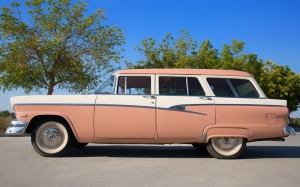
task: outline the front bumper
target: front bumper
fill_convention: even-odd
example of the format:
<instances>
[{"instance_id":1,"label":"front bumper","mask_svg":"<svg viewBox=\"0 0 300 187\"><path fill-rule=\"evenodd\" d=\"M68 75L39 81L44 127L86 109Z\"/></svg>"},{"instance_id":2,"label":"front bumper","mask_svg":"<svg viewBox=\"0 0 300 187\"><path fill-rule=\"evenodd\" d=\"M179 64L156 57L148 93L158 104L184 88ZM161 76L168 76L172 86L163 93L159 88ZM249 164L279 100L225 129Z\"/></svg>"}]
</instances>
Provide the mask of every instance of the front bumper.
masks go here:
<instances>
[{"instance_id":1,"label":"front bumper","mask_svg":"<svg viewBox=\"0 0 300 187\"><path fill-rule=\"evenodd\" d=\"M13 120L12 119L11 124L6 130L5 134L8 135L24 135L25 133L25 131L28 125L28 123L24 121Z\"/></svg>"},{"instance_id":2,"label":"front bumper","mask_svg":"<svg viewBox=\"0 0 300 187\"><path fill-rule=\"evenodd\" d=\"M296 135L295 131L292 127L286 126L283 128L284 133L287 135Z\"/></svg>"}]
</instances>

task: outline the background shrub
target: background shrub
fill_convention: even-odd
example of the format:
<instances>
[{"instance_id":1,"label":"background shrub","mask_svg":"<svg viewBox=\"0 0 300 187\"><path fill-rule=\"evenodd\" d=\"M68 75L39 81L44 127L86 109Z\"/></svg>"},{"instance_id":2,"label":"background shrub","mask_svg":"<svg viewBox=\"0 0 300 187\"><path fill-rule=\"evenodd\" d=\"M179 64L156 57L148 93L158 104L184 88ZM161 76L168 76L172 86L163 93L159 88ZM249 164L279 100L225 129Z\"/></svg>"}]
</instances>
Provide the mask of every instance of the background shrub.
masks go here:
<instances>
[{"instance_id":1,"label":"background shrub","mask_svg":"<svg viewBox=\"0 0 300 187\"><path fill-rule=\"evenodd\" d=\"M291 118L289 126L296 128L299 128L300 130L300 118Z\"/></svg>"},{"instance_id":2,"label":"background shrub","mask_svg":"<svg viewBox=\"0 0 300 187\"><path fill-rule=\"evenodd\" d=\"M15 118L15 113L10 112L7 110L5 111L0 111L0 135L4 134L5 131L8 126L10 125L10 121Z\"/></svg>"}]
</instances>

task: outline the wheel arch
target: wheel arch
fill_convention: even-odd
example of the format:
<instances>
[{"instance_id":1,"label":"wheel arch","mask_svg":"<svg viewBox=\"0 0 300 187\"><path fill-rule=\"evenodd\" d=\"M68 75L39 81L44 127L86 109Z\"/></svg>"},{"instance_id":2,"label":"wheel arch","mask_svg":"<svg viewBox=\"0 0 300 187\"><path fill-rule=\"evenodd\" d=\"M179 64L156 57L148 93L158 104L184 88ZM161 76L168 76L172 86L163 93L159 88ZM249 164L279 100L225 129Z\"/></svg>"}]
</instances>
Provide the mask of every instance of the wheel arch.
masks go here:
<instances>
[{"instance_id":1,"label":"wheel arch","mask_svg":"<svg viewBox=\"0 0 300 187\"><path fill-rule=\"evenodd\" d=\"M205 133L205 138L204 142L207 143L208 143L211 138L220 137L240 137L245 139L248 141L252 141L252 136L251 132L247 129L246 128L230 127L212 127L208 129L207 129Z\"/></svg>"},{"instance_id":2,"label":"wheel arch","mask_svg":"<svg viewBox=\"0 0 300 187\"><path fill-rule=\"evenodd\" d=\"M65 116L60 115L56 114L44 114L42 115L38 115L33 117L30 121L26 129L25 133L30 134L31 134L36 124L40 121L44 119L54 120L58 120L64 122L70 129L76 140L77 138L77 134L70 120Z\"/></svg>"}]
</instances>

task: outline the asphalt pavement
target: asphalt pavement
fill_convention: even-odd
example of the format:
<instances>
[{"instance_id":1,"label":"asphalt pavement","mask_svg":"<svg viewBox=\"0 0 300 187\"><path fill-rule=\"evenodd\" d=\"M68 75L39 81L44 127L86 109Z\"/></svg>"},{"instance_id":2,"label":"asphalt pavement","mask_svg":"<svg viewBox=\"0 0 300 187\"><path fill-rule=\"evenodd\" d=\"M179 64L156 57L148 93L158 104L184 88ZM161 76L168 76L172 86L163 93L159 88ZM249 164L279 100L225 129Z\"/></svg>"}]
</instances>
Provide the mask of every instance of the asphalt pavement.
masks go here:
<instances>
[{"instance_id":1,"label":"asphalt pavement","mask_svg":"<svg viewBox=\"0 0 300 187\"><path fill-rule=\"evenodd\" d=\"M213 186L248 187L252 186L292 187L300 185L300 133L295 136L286 138L286 142L258 142L248 143L247 147L243 155L240 159L230 160L221 160L213 158L205 151L199 151L188 145L123 145L91 144L82 149L72 149L70 153L64 157L54 158L48 158L38 155L31 146L30 137L0 137L0 187L19 186L28 186L32 187L37 186L81 186L114 186L119 187L123 186L134 187L147 186L186 187L201 186L206 187Z\"/></svg>"}]
</instances>

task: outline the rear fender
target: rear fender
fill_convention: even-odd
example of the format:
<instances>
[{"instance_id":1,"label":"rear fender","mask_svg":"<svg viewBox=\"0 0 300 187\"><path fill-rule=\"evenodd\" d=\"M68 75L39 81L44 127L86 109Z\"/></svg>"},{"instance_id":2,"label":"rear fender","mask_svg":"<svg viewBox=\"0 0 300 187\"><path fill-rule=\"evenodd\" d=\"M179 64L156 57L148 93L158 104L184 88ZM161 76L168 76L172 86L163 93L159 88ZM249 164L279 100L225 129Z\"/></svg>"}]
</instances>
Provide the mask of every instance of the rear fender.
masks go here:
<instances>
[{"instance_id":1,"label":"rear fender","mask_svg":"<svg viewBox=\"0 0 300 187\"><path fill-rule=\"evenodd\" d=\"M204 142L207 143L211 138L220 137L241 137L247 139L248 141L252 141L252 136L251 132L247 129L243 128L239 128L225 127L214 127L207 129L205 133L204 132L205 136L206 134Z\"/></svg>"}]
</instances>

